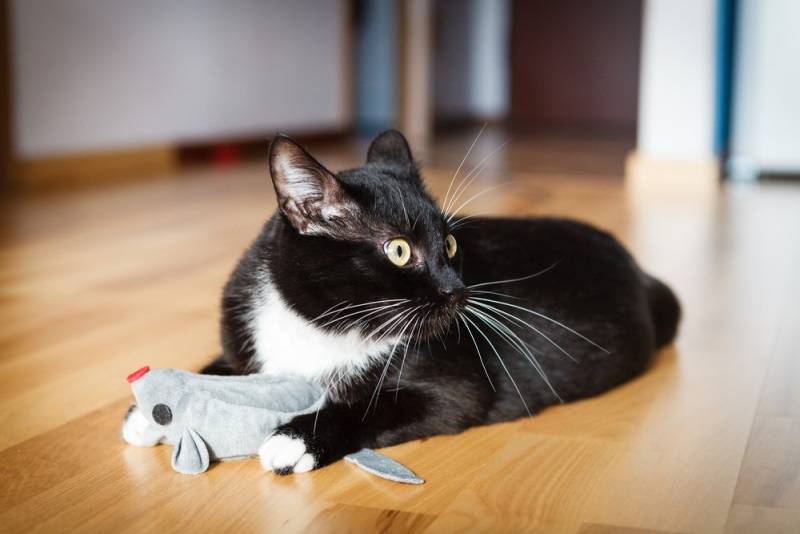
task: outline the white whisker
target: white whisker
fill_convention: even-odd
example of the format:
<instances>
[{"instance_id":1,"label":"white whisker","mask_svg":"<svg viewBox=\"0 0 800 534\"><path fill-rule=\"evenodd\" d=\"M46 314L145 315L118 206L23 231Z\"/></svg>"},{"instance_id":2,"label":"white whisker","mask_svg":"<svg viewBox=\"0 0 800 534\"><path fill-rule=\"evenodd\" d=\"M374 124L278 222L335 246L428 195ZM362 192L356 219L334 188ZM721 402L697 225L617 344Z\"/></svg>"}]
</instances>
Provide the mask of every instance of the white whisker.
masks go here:
<instances>
[{"instance_id":1,"label":"white whisker","mask_svg":"<svg viewBox=\"0 0 800 534\"><path fill-rule=\"evenodd\" d=\"M397 303L382 305L377 305L370 308L352 311L344 316L337 316L320 326L326 328L338 323L344 323L338 328L344 329L350 326L355 326L364 325L367 319L390 312L406 303L408 301L402 301ZM357 320L352 321L347 325L346 320L352 317L357 317ZM353 308L344 308L338 312L341 313L351 310Z\"/></svg>"},{"instance_id":2,"label":"white whisker","mask_svg":"<svg viewBox=\"0 0 800 534\"><path fill-rule=\"evenodd\" d=\"M398 347L402 342L405 346L404 353L401 364L401 373L403 364L408 348L408 342L405 335L407 330L413 325L418 324L419 318L412 315L422 306L417 306L394 318L392 324L396 324L405 320L410 316L412 316L405 324L397 336L397 340L390 350L378 381L371 397L368 403L363 417L366 418L369 412L370 408L376 409L379 395L386 377L393 358ZM412 332L416 326L412 327Z\"/></svg>"},{"instance_id":3,"label":"white whisker","mask_svg":"<svg viewBox=\"0 0 800 534\"><path fill-rule=\"evenodd\" d=\"M486 127L488 123L484 123L480 130L473 141L466 153L462 159L453 176L450 182L446 193L443 202L443 206L449 205L448 200L450 193L452 187L462 167L466 161L477 142L481 136ZM445 208L445 212L447 211Z\"/></svg>"},{"instance_id":4,"label":"white whisker","mask_svg":"<svg viewBox=\"0 0 800 534\"><path fill-rule=\"evenodd\" d=\"M448 222L459 212L472 202L477 199L491 192L503 187L510 185L510 181L509 183L498 184L498 185L484 189L471 197L456 208L448 218Z\"/></svg>"},{"instance_id":5,"label":"white whisker","mask_svg":"<svg viewBox=\"0 0 800 534\"><path fill-rule=\"evenodd\" d=\"M453 211L452 207L478 177L488 164L489 160L493 156L508 143L508 140L494 149L477 164L470 173L466 175L462 181L456 189L452 198L446 206L444 206L443 211L449 214L447 218L448 222L457 214L458 210Z\"/></svg>"},{"instance_id":6,"label":"white whisker","mask_svg":"<svg viewBox=\"0 0 800 534\"><path fill-rule=\"evenodd\" d=\"M465 226L471 223L475 220L492 213L488 212L480 212L482 213L473 214L462 217L460 217L454 222L449 223L449 229L451 232L460 227Z\"/></svg>"},{"instance_id":7,"label":"white whisker","mask_svg":"<svg viewBox=\"0 0 800 534\"><path fill-rule=\"evenodd\" d=\"M505 306L528 313L547 321L573 334L607 354L611 353L598 344L582 334L558 321L543 314L527 308L510 303L497 300L480 297L470 297L470 300L474 305L488 307L499 313L514 319L520 323L535 329L534 327L513 315L490 305L500 305ZM537 330L541 335L547 339L566 354L567 353L543 334Z\"/></svg>"},{"instance_id":8,"label":"white whisker","mask_svg":"<svg viewBox=\"0 0 800 534\"><path fill-rule=\"evenodd\" d=\"M329 320L318 326L324 329L340 322L339 331L343 330L349 326L353 326L357 326L362 319L352 321L352 325L346 323L347 319L363 314L362 317L370 315L374 312L388 309L399 306L406 302L406 299L387 299L356 304L345 302L336 304L315 318L313 322L318 323L327 317L332 316Z\"/></svg>"},{"instance_id":9,"label":"white whisker","mask_svg":"<svg viewBox=\"0 0 800 534\"><path fill-rule=\"evenodd\" d=\"M465 314L462 318L472 324L480 335L485 339L489 346L495 354L500 364L508 377L521 400L525 409L529 416L533 416L532 415L522 394L514 379L498 351L487 335L468 317Z\"/></svg>"},{"instance_id":10,"label":"white whisker","mask_svg":"<svg viewBox=\"0 0 800 534\"><path fill-rule=\"evenodd\" d=\"M424 325L427 318L430 314L430 309L423 317L417 316L415 320L415 323L409 334L409 339L416 339L415 345L417 351L419 346L420 340L415 334L415 332L419 333ZM409 348L409 343L407 342L404 349L398 374L395 389L396 399L400 388L400 383L405 363Z\"/></svg>"},{"instance_id":11,"label":"white whisker","mask_svg":"<svg viewBox=\"0 0 800 534\"><path fill-rule=\"evenodd\" d=\"M376 342L384 339L390 335L395 326L401 323L411 315L413 315L421 306L418 305L402 312L392 317L371 331L367 339L371 338L383 331L376 339Z\"/></svg>"},{"instance_id":12,"label":"white whisker","mask_svg":"<svg viewBox=\"0 0 800 534\"><path fill-rule=\"evenodd\" d=\"M577 361L570 354L551 338L545 334L539 329L519 318L507 312L481 302L469 302L473 306L481 307L485 310L489 310L502 316L522 326L529 328L547 341L553 346L573 361Z\"/></svg>"},{"instance_id":13,"label":"white whisker","mask_svg":"<svg viewBox=\"0 0 800 534\"><path fill-rule=\"evenodd\" d=\"M562 402L563 401L548 378L545 371L532 352L533 348L523 340L512 330L498 319L485 312L472 308L467 310L482 321L528 361L534 368L557 399Z\"/></svg>"},{"instance_id":14,"label":"white whisker","mask_svg":"<svg viewBox=\"0 0 800 534\"><path fill-rule=\"evenodd\" d=\"M460 316L457 318L464 323L466 330L473 342L478 357L484 372L491 387L494 392L497 391L492 381L487 369L478 344L471 330L470 325L467 321L464 316Z\"/></svg>"},{"instance_id":15,"label":"white whisker","mask_svg":"<svg viewBox=\"0 0 800 534\"><path fill-rule=\"evenodd\" d=\"M557 266L562 260L558 260L551 265L544 269L536 273L522 277L518 278L487 282L471 285L467 289L472 290L479 287L483 287L491 285L496 285L512 283L528 280L539 276L544 274Z\"/></svg>"}]
</instances>

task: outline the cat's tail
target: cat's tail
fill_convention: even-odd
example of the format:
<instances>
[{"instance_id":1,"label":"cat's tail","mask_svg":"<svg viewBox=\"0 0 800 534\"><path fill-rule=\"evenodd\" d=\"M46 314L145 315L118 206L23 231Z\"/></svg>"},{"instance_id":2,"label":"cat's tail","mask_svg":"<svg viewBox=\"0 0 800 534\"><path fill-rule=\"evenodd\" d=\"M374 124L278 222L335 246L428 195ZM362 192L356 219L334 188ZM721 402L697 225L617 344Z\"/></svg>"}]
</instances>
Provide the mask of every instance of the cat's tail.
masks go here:
<instances>
[{"instance_id":1,"label":"cat's tail","mask_svg":"<svg viewBox=\"0 0 800 534\"><path fill-rule=\"evenodd\" d=\"M661 281L647 274L643 274L646 292L653 321L655 338L654 337L655 347L659 348L672 342L676 336L681 314L681 309L679 301L671 289Z\"/></svg>"}]
</instances>

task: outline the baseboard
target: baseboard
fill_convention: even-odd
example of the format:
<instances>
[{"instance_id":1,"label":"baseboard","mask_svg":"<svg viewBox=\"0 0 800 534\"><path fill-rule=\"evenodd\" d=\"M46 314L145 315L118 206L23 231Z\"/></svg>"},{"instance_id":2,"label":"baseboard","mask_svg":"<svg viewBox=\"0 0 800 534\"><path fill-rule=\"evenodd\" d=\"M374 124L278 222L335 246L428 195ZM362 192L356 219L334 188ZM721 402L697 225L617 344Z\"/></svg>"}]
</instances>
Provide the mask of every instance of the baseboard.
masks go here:
<instances>
[{"instance_id":1,"label":"baseboard","mask_svg":"<svg viewBox=\"0 0 800 534\"><path fill-rule=\"evenodd\" d=\"M200 164L229 164L252 160L267 160L269 144L272 134L247 138L225 139L204 143L167 145L88 153L56 157L35 158L13 161L13 184L16 189L47 189L89 185L151 177L173 172L182 167ZM294 137L302 143L312 142L319 144L338 142L352 135L352 131L346 127L339 129L302 132Z\"/></svg>"},{"instance_id":2,"label":"baseboard","mask_svg":"<svg viewBox=\"0 0 800 534\"><path fill-rule=\"evenodd\" d=\"M156 146L144 148L129 149L55 157L38 158L18 160L15 164L15 181L17 186L24 189L59 188L133 179L163 174L172 171L177 167L178 161L176 150L170 146Z\"/></svg>"},{"instance_id":3,"label":"baseboard","mask_svg":"<svg viewBox=\"0 0 800 534\"><path fill-rule=\"evenodd\" d=\"M718 194L720 186L720 165L716 158L692 160L666 160L650 158L633 150L626 159L625 170L625 184L628 195L634 198L644 197L681 200L706 200L714 197Z\"/></svg>"},{"instance_id":4,"label":"baseboard","mask_svg":"<svg viewBox=\"0 0 800 534\"><path fill-rule=\"evenodd\" d=\"M275 131L261 135L216 140L206 142L184 143L177 146L176 151L179 163L183 166L202 164L232 164L244 161L263 160L268 160L270 144ZM302 145L313 144L317 146L338 143L353 137L354 131L350 126L338 128L295 132L280 132L291 136Z\"/></svg>"}]
</instances>

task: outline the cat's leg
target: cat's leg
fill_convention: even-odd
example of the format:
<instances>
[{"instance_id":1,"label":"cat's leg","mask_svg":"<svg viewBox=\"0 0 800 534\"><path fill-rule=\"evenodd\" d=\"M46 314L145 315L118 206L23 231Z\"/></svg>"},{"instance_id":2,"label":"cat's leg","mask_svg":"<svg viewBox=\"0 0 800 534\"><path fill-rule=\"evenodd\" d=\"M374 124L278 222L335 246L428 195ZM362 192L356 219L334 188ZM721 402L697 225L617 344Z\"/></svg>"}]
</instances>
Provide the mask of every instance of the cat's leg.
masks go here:
<instances>
[{"instance_id":1,"label":"cat's leg","mask_svg":"<svg viewBox=\"0 0 800 534\"><path fill-rule=\"evenodd\" d=\"M308 471L325 466L363 448L383 447L432 435L456 433L480 423L484 415L483 410L473 403L443 402L432 395L405 390L385 392L371 403L351 404L332 404L317 412L296 417L289 423L278 427L259 449L259 458L264 469L283 475Z\"/></svg>"},{"instance_id":2,"label":"cat's leg","mask_svg":"<svg viewBox=\"0 0 800 534\"><path fill-rule=\"evenodd\" d=\"M165 438L163 432L158 428L150 424L136 404L133 404L124 417L122 428L122 437L127 443L138 446L154 446L162 442Z\"/></svg>"},{"instance_id":3,"label":"cat's leg","mask_svg":"<svg viewBox=\"0 0 800 534\"><path fill-rule=\"evenodd\" d=\"M229 376L238 374L233 368L225 357L221 355L201 369L200 374L225 376Z\"/></svg>"},{"instance_id":4,"label":"cat's leg","mask_svg":"<svg viewBox=\"0 0 800 534\"><path fill-rule=\"evenodd\" d=\"M268 471L273 471L278 474L284 474L308 472L318 467L315 454L309 452L309 448L304 439L280 433L276 433L265 440L258 452L259 458L263 468Z\"/></svg>"}]
</instances>

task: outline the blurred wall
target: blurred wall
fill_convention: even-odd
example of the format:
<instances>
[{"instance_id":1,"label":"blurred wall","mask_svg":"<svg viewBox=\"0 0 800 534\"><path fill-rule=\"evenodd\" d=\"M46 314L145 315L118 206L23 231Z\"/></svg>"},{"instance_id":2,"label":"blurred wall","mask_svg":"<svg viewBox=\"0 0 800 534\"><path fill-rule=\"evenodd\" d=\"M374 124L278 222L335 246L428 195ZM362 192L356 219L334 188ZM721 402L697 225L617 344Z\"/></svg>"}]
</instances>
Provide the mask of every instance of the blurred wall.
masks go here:
<instances>
[{"instance_id":1,"label":"blurred wall","mask_svg":"<svg viewBox=\"0 0 800 534\"><path fill-rule=\"evenodd\" d=\"M500 120L506 118L509 105L509 62L510 0L438 0L436 4L436 35L434 43L434 113L437 119L445 120L454 119Z\"/></svg>"},{"instance_id":2,"label":"blurred wall","mask_svg":"<svg viewBox=\"0 0 800 534\"><path fill-rule=\"evenodd\" d=\"M759 173L800 174L800 38L797 33L800 26L800 3L796 0L739 0L738 25L736 52L731 149L731 178L744 180L756 178Z\"/></svg>"},{"instance_id":3,"label":"blurred wall","mask_svg":"<svg viewBox=\"0 0 800 534\"><path fill-rule=\"evenodd\" d=\"M510 0L435 0L433 4L433 37L430 51L432 66L428 73L432 94L432 111L435 120L444 121L482 120L498 121L506 118L509 102L509 73L508 52ZM403 0L358 0L357 30L357 100L356 109L359 132L371 134L379 130L399 125L398 109L402 98L399 78L401 51L400 14Z\"/></svg>"},{"instance_id":4,"label":"blurred wall","mask_svg":"<svg viewBox=\"0 0 800 534\"><path fill-rule=\"evenodd\" d=\"M388 128L396 127L397 89L397 63L399 41L397 17L398 9L395 0L358 0L356 48L356 123L359 134L372 135Z\"/></svg>"},{"instance_id":5,"label":"blurred wall","mask_svg":"<svg viewBox=\"0 0 800 534\"><path fill-rule=\"evenodd\" d=\"M645 0L644 8L640 80L639 113L637 124L637 150L641 156L651 159L685 161L706 160L714 157L714 117L716 42L716 0Z\"/></svg>"},{"instance_id":6,"label":"blurred wall","mask_svg":"<svg viewBox=\"0 0 800 534\"><path fill-rule=\"evenodd\" d=\"M294 132L342 129L352 122L350 76L349 1L297 0L12 0L10 17L13 48L13 142L18 157L31 158L152 145L210 141L242 136L264 135L280 129Z\"/></svg>"},{"instance_id":7,"label":"blurred wall","mask_svg":"<svg viewBox=\"0 0 800 534\"><path fill-rule=\"evenodd\" d=\"M10 55L8 24L8 0L0 0L0 196L11 187L13 170L12 165L11 133L10 78L10 67L9 63Z\"/></svg>"}]
</instances>

